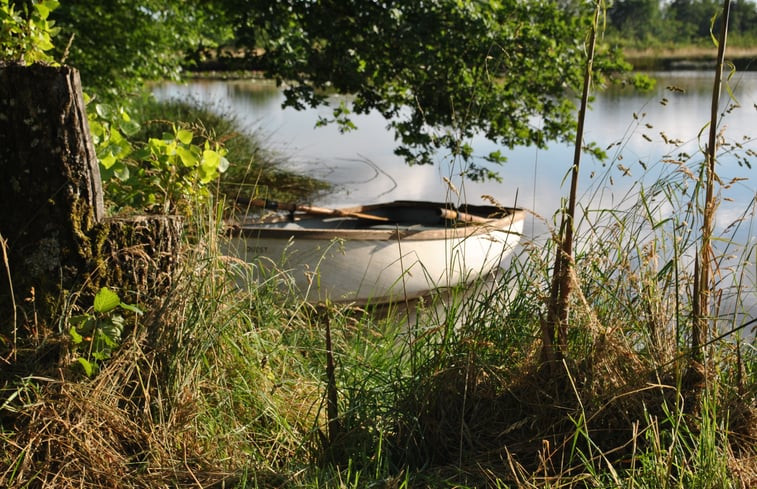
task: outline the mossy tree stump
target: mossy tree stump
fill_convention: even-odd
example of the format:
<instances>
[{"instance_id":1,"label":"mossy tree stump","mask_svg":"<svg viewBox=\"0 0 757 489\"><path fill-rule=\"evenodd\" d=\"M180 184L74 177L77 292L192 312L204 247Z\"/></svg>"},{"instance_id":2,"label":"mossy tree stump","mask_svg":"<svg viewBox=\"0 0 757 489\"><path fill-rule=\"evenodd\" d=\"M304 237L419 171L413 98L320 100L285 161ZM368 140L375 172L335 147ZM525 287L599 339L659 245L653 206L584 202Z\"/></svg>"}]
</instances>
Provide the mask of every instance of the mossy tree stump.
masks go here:
<instances>
[{"instance_id":1,"label":"mossy tree stump","mask_svg":"<svg viewBox=\"0 0 757 489\"><path fill-rule=\"evenodd\" d=\"M0 65L0 233L3 239L0 260L0 347L12 337L21 339L25 332L24 326L34 322L48 322L60 316L70 292L83 292L86 297L104 285L112 287L126 300L159 294L170 286L170 278L176 265L181 233L181 220L170 216L144 216L131 219L105 219L100 172L89 130L78 71L69 67Z\"/></svg>"},{"instance_id":2,"label":"mossy tree stump","mask_svg":"<svg viewBox=\"0 0 757 489\"><path fill-rule=\"evenodd\" d=\"M96 275L101 282L118 290L123 301L149 305L156 299L160 299L172 287L174 276L181 261L180 249L183 230L183 219L179 216L150 215L149 216L115 217L106 218L102 225L107 228L107 237L98 250L99 270Z\"/></svg>"}]
</instances>

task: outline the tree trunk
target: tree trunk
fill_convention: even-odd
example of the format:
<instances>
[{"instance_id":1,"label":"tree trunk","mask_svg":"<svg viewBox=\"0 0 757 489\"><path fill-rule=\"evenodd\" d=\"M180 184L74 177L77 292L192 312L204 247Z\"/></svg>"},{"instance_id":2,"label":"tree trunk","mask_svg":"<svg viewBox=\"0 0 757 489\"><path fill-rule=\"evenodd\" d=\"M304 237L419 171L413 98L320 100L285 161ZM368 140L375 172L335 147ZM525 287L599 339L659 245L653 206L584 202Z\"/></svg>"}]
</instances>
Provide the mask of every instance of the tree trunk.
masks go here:
<instances>
[{"instance_id":1,"label":"tree trunk","mask_svg":"<svg viewBox=\"0 0 757 489\"><path fill-rule=\"evenodd\" d=\"M183 220L181 216L151 215L147 216L118 217L106 218L103 223L107 228L107 237L98 251L99 269L96 275L99 281L119 291L122 301L148 305L155 299L162 299L172 286L174 277L181 262L180 248L183 229Z\"/></svg>"},{"instance_id":2,"label":"tree trunk","mask_svg":"<svg viewBox=\"0 0 757 489\"><path fill-rule=\"evenodd\" d=\"M104 213L100 174L87 121L78 71L65 67L0 65L0 233L3 239L4 258L0 283L0 334L15 333L17 324L30 321L35 314L47 317L60 307L61 291L69 290L83 279L82 272L91 268L93 257L91 242L92 234Z\"/></svg>"},{"instance_id":3,"label":"tree trunk","mask_svg":"<svg viewBox=\"0 0 757 489\"><path fill-rule=\"evenodd\" d=\"M78 71L68 67L0 65L0 264L0 347L4 338L14 345L26 336L39 334L38 325L50 324L67 312L77 296L89 297L103 285L114 288L124 302L152 303L169 289L178 264L183 222L179 216L140 216L129 218L105 218L100 172L89 130ZM84 310L93 304L81 299L78 303Z\"/></svg>"}]
</instances>

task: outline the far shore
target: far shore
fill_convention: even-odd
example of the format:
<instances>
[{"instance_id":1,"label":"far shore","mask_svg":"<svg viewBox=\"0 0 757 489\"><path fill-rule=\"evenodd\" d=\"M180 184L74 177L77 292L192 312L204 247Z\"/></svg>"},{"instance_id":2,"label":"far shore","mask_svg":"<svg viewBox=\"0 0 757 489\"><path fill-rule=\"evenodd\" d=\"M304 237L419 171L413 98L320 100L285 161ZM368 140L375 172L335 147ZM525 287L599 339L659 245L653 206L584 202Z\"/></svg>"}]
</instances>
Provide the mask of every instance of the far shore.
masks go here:
<instances>
[{"instance_id":1,"label":"far shore","mask_svg":"<svg viewBox=\"0 0 757 489\"><path fill-rule=\"evenodd\" d=\"M718 50L715 46L709 47L693 47L667 48L663 47L640 49L627 48L623 50L625 59L632 64L635 70L670 70L709 69L714 68ZM727 47L725 55L726 60L732 63L739 70L757 70L757 47Z\"/></svg>"},{"instance_id":2,"label":"far shore","mask_svg":"<svg viewBox=\"0 0 757 489\"><path fill-rule=\"evenodd\" d=\"M714 45L704 47L697 46L636 48L623 48L623 57L638 71L697 70L714 69L718 50ZM243 78L263 78L264 67L261 63L261 51L257 50L252 56L242 50L221 50L221 52L206 52L204 58L186 67L186 76L194 78L236 79ZM726 51L726 60L734 64L737 70L746 71L757 71L757 47L728 47Z\"/></svg>"}]
</instances>

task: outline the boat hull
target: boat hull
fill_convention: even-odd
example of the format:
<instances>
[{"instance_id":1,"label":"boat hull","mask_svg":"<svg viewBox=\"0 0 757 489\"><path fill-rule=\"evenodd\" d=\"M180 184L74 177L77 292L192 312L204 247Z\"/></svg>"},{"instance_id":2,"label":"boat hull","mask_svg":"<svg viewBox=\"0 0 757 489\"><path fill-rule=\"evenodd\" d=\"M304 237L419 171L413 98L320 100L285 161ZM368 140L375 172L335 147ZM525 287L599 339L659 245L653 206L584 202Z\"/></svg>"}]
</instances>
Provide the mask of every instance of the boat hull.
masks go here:
<instances>
[{"instance_id":1,"label":"boat hull","mask_svg":"<svg viewBox=\"0 0 757 489\"><path fill-rule=\"evenodd\" d=\"M393 213L400 212L407 222L373 224L347 217L328 219L302 219L292 222L267 223L241 226L233 233L229 243L230 253L260 267L275 263L276 269L288 272L299 292L310 302L328 301L378 304L415 298L426 295L435 289L452 287L473 281L491 272L517 246L523 227L523 211L510 211L506 215L471 224L443 221L425 222L421 217L413 218L413 211L399 208L395 202ZM424 215L443 204L423 203ZM361 212L377 212L377 206L359 207Z\"/></svg>"}]
</instances>

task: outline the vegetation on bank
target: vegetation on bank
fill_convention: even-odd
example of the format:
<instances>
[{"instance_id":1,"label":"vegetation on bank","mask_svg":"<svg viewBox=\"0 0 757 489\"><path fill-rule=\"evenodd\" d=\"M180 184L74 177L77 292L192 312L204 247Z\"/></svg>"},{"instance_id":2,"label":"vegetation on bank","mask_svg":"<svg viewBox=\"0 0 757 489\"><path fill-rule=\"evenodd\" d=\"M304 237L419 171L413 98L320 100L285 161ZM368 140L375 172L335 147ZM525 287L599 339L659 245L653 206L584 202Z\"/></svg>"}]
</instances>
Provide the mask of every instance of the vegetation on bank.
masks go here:
<instances>
[{"instance_id":1,"label":"vegetation on bank","mask_svg":"<svg viewBox=\"0 0 757 489\"><path fill-rule=\"evenodd\" d=\"M237 128L211 114L197 116L182 105L148 104L127 110L142 114L138 128L119 110L98 110L107 123L130 136L134 161L147 162L147 175L162 176L151 163L165 164L165 172L190 169L192 186L183 205L189 220L182 268L170 292L137 305L121 304L116 290L89 299L73 290L68 299L80 314L26 322L18 340L2 337L3 368L0 389L0 485L7 487L473 487L751 487L757 483L757 407L757 362L752 319L743 317L741 306L755 290L753 251L724 235L723 259L715 263L719 281L710 293L734 308L712 309L705 342L692 348L698 296L695 291L706 206L704 153L670 162L644 162L651 172L671 163L678 168L609 209L585 201L571 265L570 326L552 361L546 362L544 329L552 288L552 265L559 240L525 244L510 266L491 282L472 284L478 293L459 290L412 305L412 312L367 310L341 305L303 303L285 271L246 264L223 254L223 200L234 193L223 179L259 183L260 172L247 164L261 157L245 138L233 149ZM87 321L103 330L119 323L127 333L115 346L88 337ZM199 171L207 149L212 171L222 169L221 157L238 162L208 181ZM103 144L101 160L122 147ZM749 151L730 143L719 151ZM99 371L88 370L84 361L97 360ZM607 162L613 167L623 155L619 152ZM328 375L331 356L336 364L333 376ZM27 364L14 363L18 352Z\"/></svg>"},{"instance_id":2,"label":"vegetation on bank","mask_svg":"<svg viewBox=\"0 0 757 489\"><path fill-rule=\"evenodd\" d=\"M495 283L477 284L480 295L453 293L449 301L416 303L417 314L408 317L401 311L384 316L339 305L314 306L300 301L282 270L260 278L258 268L224 256L214 209L195 212L196 228L208 230L186 247L186 261L175 288L144 316L124 314L132 332L94 378L87 378L69 352L57 364L41 364L34 376L4 384L1 482L4 486L167 487L418 487L750 487L756 481L754 400L757 357L748 335L733 334L707 345L707 377L690 376L685 366L689 305L679 291L691 287L692 274L681 259L696 245L696 233L680 234L685 221L667 222L667 209L686 217L689 201L675 190L690 179L682 173L633 196L621 216L615 209L598 209L585 225L593 230L577 244L577 293L572 300L574 332L568 341L569 355L556 373L545 368L539 352L540 319L554 248L526 242L520 255ZM325 323L329 322L339 414L337 428L327 420L328 379ZM723 316L718 322L718 332L742 326L738 316ZM738 281L729 293L746 298L754 284ZM54 336L43 336L26 347L47 350ZM751 258L743 255L732 273L738 276Z\"/></svg>"},{"instance_id":3,"label":"vegetation on bank","mask_svg":"<svg viewBox=\"0 0 757 489\"><path fill-rule=\"evenodd\" d=\"M624 59L630 63L635 70L653 71L684 70L712 70L715 66L717 51L712 46L680 45L663 45L654 47L635 48L629 47L623 49ZM729 47L727 53L727 61L738 71L757 71L757 48L750 46L748 47Z\"/></svg>"},{"instance_id":4,"label":"vegetation on bank","mask_svg":"<svg viewBox=\"0 0 757 489\"><path fill-rule=\"evenodd\" d=\"M212 140L222 144L229 166L214 185L215 198L223 198L228 206L234 207L238 198L261 197L290 202L311 201L330 187L326 182L286 170L286 155L278 154L266 149L265 138L245 127L224 108L205 106L189 100L173 100L157 101L148 94L132 102L131 109L138 120L144 121L139 132L134 135L135 140L144 142L170 131L177 124L187 128L198 134L204 134Z\"/></svg>"}]
</instances>

